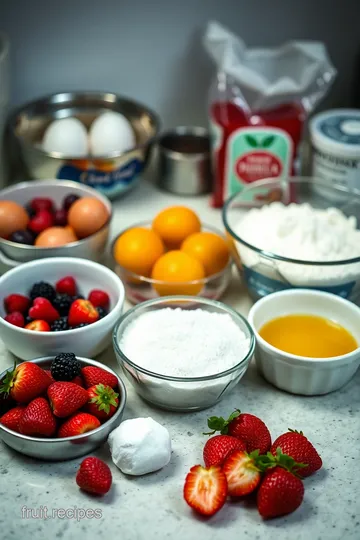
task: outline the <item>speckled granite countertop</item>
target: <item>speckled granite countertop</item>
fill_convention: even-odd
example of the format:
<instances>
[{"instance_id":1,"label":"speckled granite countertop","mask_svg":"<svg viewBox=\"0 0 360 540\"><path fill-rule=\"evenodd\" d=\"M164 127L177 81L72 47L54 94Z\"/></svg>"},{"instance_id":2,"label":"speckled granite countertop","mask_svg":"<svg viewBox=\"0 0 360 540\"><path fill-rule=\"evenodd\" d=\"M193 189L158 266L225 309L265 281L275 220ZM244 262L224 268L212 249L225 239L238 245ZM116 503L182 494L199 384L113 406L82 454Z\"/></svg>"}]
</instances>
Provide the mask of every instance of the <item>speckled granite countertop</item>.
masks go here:
<instances>
[{"instance_id":1,"label":"speckled granite countertop","mask_svg":"<svg viewBox=\"0 0 360 540\"><path fill-rule=\"evenodd\" d=\"M17 454L0 441L0 537L5 540L64 538L70 540L82 537L90 539L117 538L124 540L161 540L166 538L188 540L246 539L253 540L358 540L360 536L360 514L358 468L360 456L360 371L346 387L330 395L312 398L299 397L281 392L264 381L251 363L249 370L234 391L213 409L190 414L177 414L154 409L141 400L128 385L128 400L124 419L140 416L151 416L168 428L174 444L171 463L158 473L136 478L127 478L112 464L107 444L94 453L109 463L113 473L113 489L103 498L92 497L80 492L75 482L75 473L82 458L60 463L46 463ZM195 517L182 499L183 482L188 469L202 459L203 434L207 417L213 414L227 416L235 407L258 415L268 424L274 438L291 427L304 431L320 452L325 466L319 473L305 481L305 499L299 510L286 517L263 523L254 504L239 502L228 504L210 520ZM117 203L114 231L138 219L144 219L171 202L190 204L199 211L204 221L220 223L220 213L210 209L205 198L188 201L158 193L146 184L142 190L138 190ZM250 301L236 279L223 300L242 312L247 313ZM13 359L0 342L0 371L12 364ZM116 369L114 353L109 349L98 359ZM64 516L66 510L73 516L77 514L80 518Z\"/></svg>"}]
</instances>

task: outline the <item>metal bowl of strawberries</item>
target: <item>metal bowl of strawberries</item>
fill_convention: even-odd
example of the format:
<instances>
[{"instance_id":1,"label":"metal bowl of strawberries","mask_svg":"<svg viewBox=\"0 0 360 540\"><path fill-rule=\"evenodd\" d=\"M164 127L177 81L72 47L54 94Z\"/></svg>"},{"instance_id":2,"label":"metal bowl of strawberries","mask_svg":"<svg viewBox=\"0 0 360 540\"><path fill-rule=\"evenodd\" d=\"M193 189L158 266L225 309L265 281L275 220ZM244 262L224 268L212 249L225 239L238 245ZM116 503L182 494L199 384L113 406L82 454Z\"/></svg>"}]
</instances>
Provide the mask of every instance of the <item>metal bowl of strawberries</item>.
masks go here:
<instances>
[{"instance_id":1,"label":"metal bowl of strawberries","mask_svg":"<svg viewBox=\"0 0 360 540\"><path fill-rule=\"evenodd\" d=\"M0 376L0 438L10 447L23 454L40 459L52 461L68 460L87 454L106 441L110 432L120 424L126 403L126 390L124 384L118 375L108 367L93 360L76 356L72 353L61 353L55 357L50 356L22 363L3 372Z\"/></svg>"}]
</instances>

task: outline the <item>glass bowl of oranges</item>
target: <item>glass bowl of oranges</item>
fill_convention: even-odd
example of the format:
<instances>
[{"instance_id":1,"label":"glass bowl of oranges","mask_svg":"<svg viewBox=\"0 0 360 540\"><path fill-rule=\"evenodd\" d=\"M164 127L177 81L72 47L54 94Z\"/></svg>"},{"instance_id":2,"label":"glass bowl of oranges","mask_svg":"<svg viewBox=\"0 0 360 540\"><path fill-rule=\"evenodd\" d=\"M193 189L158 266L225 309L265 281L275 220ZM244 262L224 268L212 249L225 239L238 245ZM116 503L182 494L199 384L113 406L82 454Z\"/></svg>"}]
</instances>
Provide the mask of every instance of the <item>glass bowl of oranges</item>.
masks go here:
<instances>
[{"instance_id":1,"label":"glass bowl of oranges","mask_svg":"<svg viewBox=\"0 0 360 540\"><path fill-rule=\"evenodd\" d=\"M226 289L231 279L232 265L230 251L226 236L213 227L202 224L196 213L188 207L174 206L162 210L154 219L135 224L121 232L114 240L112 246L112 255L115 262L115 271L124 283L127 298L133 305L157 297L179 295L200 296L212 299L219 299Z\"/></svg>"}]
</instances>

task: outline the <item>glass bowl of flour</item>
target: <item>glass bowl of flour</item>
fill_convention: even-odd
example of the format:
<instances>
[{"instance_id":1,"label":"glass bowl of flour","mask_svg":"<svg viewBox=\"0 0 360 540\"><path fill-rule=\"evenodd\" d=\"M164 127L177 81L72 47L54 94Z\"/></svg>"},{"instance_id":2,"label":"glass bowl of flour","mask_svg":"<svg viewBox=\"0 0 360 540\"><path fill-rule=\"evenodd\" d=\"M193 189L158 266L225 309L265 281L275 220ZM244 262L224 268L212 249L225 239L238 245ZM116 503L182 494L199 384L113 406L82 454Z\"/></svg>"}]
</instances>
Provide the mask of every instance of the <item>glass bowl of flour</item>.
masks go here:
<instances>
[{"instance_id":1,"label":"glass bowl of flour","mask_svg":"<svg viewBox=\"0 0 360 540\"><path fill-rule=\"evenodd\" d=\"M255 338L252 329L244 317L221 302L193 296L170 296L150 300L139 304L124 314L113 331L113 344L117 360L122 371L139 395L147 401L161 408L174 411L193 411L210 407L219 401L234 388L246 372L254 352Z\"/></svg>"},{"instance_id":2,"label":"glass bowl of flour","mask_svg":"<svg viewBox=\"0 0 360 540\"><path fill-rule=\"evenodd\" d=\"M232 247L233 257L252 298L257 299L274 292L290 288L313 288L333 293L357 302L360 295L360 189L327 184L316 178L295 177L286 179L266 179L250 184L227 201L223 209L223 221Z\"/></svg>"}]
</instances>

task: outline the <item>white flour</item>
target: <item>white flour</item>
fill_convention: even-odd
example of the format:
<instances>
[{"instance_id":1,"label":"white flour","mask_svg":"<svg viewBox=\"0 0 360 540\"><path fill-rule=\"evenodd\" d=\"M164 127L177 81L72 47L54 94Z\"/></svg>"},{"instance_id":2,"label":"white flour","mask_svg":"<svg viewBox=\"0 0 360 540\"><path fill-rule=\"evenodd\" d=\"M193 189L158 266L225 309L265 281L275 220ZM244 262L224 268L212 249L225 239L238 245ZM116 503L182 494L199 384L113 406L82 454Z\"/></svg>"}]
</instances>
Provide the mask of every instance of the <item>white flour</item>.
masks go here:
<instances>
[{"instance_id":1,"label":"white flour","mask_svg":"<svg viewBox=\"0 0 360 540\"><path fill-rule=\"evenodd\" d=\"M127 327L120 341L120 346L125 354L131 361L148 370L157 373L170 376L190 378L216 374L231 368L240 362L249 351L249 340L228 314L212 313L200 309L190 310L166 308L146 313L140 316Z\"/></svg>"},{"instance_id":2,"label":"white flour","mask_svg":"<svg viewBox=\"0 0 360 540\"><path fill-rule=\"evenodd\" d=\"M281 203L273 203L258 209L251 209L239 223L235 231L242 239L260 249L289 258L317 262L344 260L360 256L360 231L356 229L356 217L346 217L339 209L329 208L325 210L315 209L308 204L291 204L287 207ZM289 282L295 285L311 285L349 281L353 278L360 276L360 264L342 265L326 267L276 262L275 267ZM249 267L255 267L260 261L259 256L255 253L238 243L239 254L244 264Z\"/></svg>"}]
</instances>

